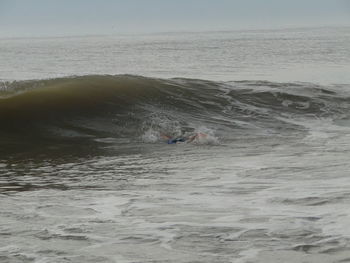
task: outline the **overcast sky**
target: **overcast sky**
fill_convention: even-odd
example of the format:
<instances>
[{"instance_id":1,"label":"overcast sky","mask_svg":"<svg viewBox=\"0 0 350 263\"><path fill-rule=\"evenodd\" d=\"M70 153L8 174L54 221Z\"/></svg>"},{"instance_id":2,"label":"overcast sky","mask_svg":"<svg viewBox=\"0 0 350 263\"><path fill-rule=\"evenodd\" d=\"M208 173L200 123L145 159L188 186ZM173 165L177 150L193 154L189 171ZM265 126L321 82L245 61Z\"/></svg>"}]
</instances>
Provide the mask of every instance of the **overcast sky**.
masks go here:
<instances>
[{"instance_id":1,"label":"overcast sky","mask_svg":"<svg viewBox=\"0 0 350 263\"><path fill-rule=\"evenodd\" d=\"M140 33L174 31L238 30L243 29L280 28L291 27L316 26L350 25L350 0L0 0L0 37L26 36L53 36L99 34Z\"/></svg>"}]
</instances>

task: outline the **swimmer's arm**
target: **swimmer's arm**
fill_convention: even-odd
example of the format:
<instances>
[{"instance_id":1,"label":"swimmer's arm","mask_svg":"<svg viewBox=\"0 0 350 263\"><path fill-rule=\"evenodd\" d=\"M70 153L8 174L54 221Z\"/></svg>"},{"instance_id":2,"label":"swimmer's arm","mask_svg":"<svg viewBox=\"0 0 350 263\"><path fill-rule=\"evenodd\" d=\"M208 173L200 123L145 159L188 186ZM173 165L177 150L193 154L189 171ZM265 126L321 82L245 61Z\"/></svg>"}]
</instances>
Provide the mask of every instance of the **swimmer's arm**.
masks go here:
<instances>
[{"instance_id":1,"label":"swimmer's arm","mask_svg":"<svg viewBox=\"0 0 350 263\"><path fill-rule=\"evenodd\" d=\"M189 136L187 140L187 142L191 143L192 142L197 138L203 137L206 138L207 136L207 134L202 133L198 133L192 136Z\"/></svg>"},{"instance_id":2,"label":"swimmer's arm","mask_svg":"<svg viewBox=\"0 0 350 263\"><path fill-rule=\"evenodd\" d=\"M161 137L164 139L169 140L173 138L164 134L161 134Z\"/></svg>"},{"instance_id":3,"label":"swimmer's arm","mask_svg":"<svg viewBox=\"0 0 350 263\"><path fill-rule=\"evenodd\" d=\"M194 141L197 137L197 134L196 134L192 136L190 136L188 137L187 142L190 143Z\"/></svg>"}]
</instances>

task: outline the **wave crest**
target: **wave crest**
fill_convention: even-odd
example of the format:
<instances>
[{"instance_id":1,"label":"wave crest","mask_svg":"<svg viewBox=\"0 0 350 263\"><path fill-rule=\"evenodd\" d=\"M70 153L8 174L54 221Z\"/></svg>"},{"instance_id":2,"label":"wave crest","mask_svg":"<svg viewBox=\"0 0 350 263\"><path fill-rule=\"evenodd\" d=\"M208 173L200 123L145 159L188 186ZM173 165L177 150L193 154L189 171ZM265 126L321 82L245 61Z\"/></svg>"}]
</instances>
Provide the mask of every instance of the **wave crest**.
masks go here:
<instances>
[{"instance_id":1,"label":"wave crest","mask_svg":"<svg viewBox=\"0 0 350 263\"><path fill-rule=\"evenodd\" d=\"M0 91L0 120L3 127L1 131L2 135L11 136L34 135L38 137L99 137L141 138L145 141L158 141L160 132L175 136L196 131L197 127L205 127L210 130L214 130L224 138L253 131L276 131L298 129L298 125L288 120L298 118L306 119L327 117L335 119L349 115L349 96L335 87L327 88L313 84L303 83L274 83L263 81L218 82L190 79L161 79L127 75L91 75L53 79L12 82L4 82ZM212 136L212 141L214 144L216 136Z\"/></svg>"}]
</instances>

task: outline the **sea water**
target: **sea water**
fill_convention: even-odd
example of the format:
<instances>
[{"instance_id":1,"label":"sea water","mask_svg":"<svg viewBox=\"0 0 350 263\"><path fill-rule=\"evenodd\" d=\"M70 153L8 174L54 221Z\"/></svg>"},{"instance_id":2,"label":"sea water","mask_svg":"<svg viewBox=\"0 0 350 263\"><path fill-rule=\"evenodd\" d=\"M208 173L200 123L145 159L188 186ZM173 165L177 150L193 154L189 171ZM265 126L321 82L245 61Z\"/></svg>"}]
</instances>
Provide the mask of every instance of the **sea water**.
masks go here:
<instances>
[{"instance_id":1,"label":"sea water","mask_svg":"<svg viewBox=\"0 0 350 263\"><path fill-rule=\"evenodd\" d=\"M349 160L350 143L350 28L314 28L280 30L152 34L146 35L100 36L22 39L0 39L0 118L1 122L0 163L0 262L10 262L209 262L346 262L350 260ZM206 137L193 142L168 145L161 135L188 136L204 132Z\"/></svg>"}]
</instances>

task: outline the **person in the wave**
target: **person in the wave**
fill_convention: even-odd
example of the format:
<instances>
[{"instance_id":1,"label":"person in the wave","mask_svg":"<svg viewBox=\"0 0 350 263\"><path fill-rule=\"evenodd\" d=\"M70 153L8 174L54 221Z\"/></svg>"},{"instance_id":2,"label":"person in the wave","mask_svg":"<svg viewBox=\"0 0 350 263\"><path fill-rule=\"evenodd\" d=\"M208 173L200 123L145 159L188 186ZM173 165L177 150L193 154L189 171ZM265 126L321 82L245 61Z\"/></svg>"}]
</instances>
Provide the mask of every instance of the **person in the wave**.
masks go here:
<instances>
[{"instance_id":1,"label":"person in the wave","mask_svg":"<svg viewBox=\"0 0 350 263\"><path fill-rule=\"evenodd\" d=\"M206 134L202 133L195 133L194 135L188 136L172 137L167 135L161 134L162 138L166 140L168 144L176 144L180 142L185 143L183 142L190 143L192 142L196 139L202 138L206 138L207 136Z\"/></svg>"}]
</instances>

